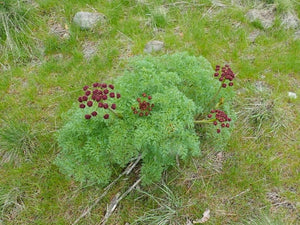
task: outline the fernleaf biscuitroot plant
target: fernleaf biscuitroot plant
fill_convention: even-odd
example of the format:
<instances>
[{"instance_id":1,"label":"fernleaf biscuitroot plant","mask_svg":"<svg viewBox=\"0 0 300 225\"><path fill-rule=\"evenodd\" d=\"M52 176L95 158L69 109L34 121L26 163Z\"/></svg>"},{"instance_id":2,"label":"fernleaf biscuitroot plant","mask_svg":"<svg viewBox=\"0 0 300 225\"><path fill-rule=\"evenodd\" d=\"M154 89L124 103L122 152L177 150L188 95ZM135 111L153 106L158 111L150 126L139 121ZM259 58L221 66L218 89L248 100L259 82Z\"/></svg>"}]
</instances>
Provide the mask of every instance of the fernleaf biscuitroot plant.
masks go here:
<instances>
[{"instance_id":1,"label":"fernleaf biscuitroot plant","mask_svg":"<svg viewBox=\"0 0 300 225\"><path fill-rule=\"evenodd\" d=\"M66 123L58 132L58 141L61 151L55 162L60 168L62 172L81 182L104 184L108 183L114 171L125 166L133 159L141 155L142 159L141 174L143 184L146 185L159 180L163 171L176 163L176 157L184 160L191 156L196 156L200 154L201 142L205 142L207 138L213 139L214 147L218 148L225 145L229 137L234 114L230 108L233 92L230 88L224 87L225 81L229 79L229 87L235 75L228 66L215 68L220 71L220 82L214 75L213 69L205 58L189 56L186 52L173 55L140 57L133 58L128 68L123 75L117 78L113 84L99 83L83 87L83 94L79 96L78 101L66 115Z\"/></svg>"}]
</instances>

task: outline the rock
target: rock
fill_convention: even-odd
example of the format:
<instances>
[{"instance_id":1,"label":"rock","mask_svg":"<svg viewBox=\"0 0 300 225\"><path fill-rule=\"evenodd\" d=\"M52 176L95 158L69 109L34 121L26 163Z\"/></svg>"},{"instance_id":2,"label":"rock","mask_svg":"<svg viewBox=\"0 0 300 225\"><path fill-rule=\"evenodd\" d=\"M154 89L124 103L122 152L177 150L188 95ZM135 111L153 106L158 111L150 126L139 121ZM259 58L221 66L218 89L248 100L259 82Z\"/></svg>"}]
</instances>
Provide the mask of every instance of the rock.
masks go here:
<instances>
[{"instance_id":1,"label":"rock","mask_svg":"<svg viewBox=\"0 0 300 225\"><path fill-rule=\"evenodd\" d=\"M144 52L148 53L155 52L162 50L162 49L164 46L164 42L160 41L155 40L148 42L145 47L144 50Z\"/></svg>"},{"instance_id":2,"label":"rock","mask_svg":"<svg viewBox=\"0 0 300 225\"><path fill-rule=\"evenodd\" d=\"M282 19L282 21L281 25L285 27L286 29L290 29L290 28L294 29L298 27L300 22L299 21L299 20L295 12L290 11L288 12L282 16L281 21Z\"/></svg>"},{"instance_id":3,"label":"rock","mask_svg":"<svg viewBox=\"0 0 300 225\"><path fill-rule=\"evenodd\" d=\"M293 92L288 92L288 96L291 98L296 99L297 98L297 94Z\"/></svg>"},{"instance_id":4,"label":"rock","mask_svg":"<svg viewBox=\"0 0 300 225\"><path fill-rule=\"evenodd\" d=\"M102 14L98 13L86 12L77 12L74 17L73 20L74 23L81 27L81 29L90 29L94 27L95 27L98 22L104 23L106 19L106 17Z\"/></svg>"},{"instance_id":5,"label":"rock","mask_svg":"<svg viewBox=\"0 0 300 225\"><path fill-rule=\"evenodd\" d=\"M260 21L260 22L264 28L268 28L272 26L275 19L275 8L273 7L266 9L253 9L247 12L246 16L250 21L251 22L258 21L256 20Z\"/></svg>"},{"instance_id":6,"label":"rock","mask_svg":"<svg viewBox=\"0 0 300 225\"><path fill-rule=\"evenodd\" d=\"M84 42L83 47L83 52L84 58L88 60L92 58L97 52L97 43L89 41L85 41L87 42Z\"/></svg>"}]
</instances>

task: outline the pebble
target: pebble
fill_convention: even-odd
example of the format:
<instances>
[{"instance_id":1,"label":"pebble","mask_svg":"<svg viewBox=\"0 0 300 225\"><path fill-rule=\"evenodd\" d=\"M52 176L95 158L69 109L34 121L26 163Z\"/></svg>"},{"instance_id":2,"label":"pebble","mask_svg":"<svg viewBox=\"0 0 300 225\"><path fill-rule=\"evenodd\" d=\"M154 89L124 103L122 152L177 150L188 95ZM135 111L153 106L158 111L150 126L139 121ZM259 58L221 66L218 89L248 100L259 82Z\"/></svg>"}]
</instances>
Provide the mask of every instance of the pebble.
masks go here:
<instances>
[{"instance_id":1,"label":"pebble","mask_svg":"<svg viewBox=\"0 0 300 225\"><path fill-rule=\"evenodd\" d=\"M144 50L144 52L148 53L155 52L162 50L164 46L164 42L156 40L154 40L149 42L148 42L145 47Z\"/></svg>"},{"instance_id":2,"label":"pebble","mask_svg":"<svg viewBox=\"0 0 300 225\"><path fill-rule=\"evenodd\" d=\"M297 94L293 92L288 92L288 96L291 98L296 99L297 98Z\"/></svg>"},{"instance_id":3,"label":"pebble","mask_svg":"<svg viewBox=\"0 0 300 225\"><path fill-rule=\"evenodd\" d=\"M94 27L95 27L98 22L103 22L105 21L105 17L103 14L95 12L82 12L82 11L76 13L73 19L73 22L79 26L80 26L81 29L90 29Z\"/></svg>"}]
</instances>

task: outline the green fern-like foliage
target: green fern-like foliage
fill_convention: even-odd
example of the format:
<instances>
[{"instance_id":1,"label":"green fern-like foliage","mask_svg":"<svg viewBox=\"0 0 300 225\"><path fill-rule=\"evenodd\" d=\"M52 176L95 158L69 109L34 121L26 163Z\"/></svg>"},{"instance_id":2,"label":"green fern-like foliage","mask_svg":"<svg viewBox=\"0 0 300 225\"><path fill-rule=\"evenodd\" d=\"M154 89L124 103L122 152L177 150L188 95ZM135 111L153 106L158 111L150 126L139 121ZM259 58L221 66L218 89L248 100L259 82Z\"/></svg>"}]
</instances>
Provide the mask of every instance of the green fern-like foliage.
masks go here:
<instances>
[{"instance_id":1,"label":"green fern-like foliage","mask_svg":"<svg viewBox=\"0 0 300 225\"><path fill-rule=\"evenodd\" d=\"M177 157L184 160L191 156L196 156L200 154L200 141L199 132L207 133L201 138L205 141L210 138L215 147L223 147L229 138L230 128L218 135L211 125L194 127L195 115L207 115L211 108L210 101L221 84L213 76L213 70L206 58L189 56L186 52L172 55L167 55L159 57L137 57L132 60L124 74L115 80L115 88L122 96L117 102L116 112L123 116L121 118L110 112L110 118L106 120L101 116L95 116L88 120L84 117L90 108L80 108L76 105L65 115L66 123L58 132L58 141L61 151L55 162L62 172L78 181L101 184L107 184L115 171L126 166L131 160L141 155L142 159L141 176L144 185L160 180L162 172L167 168L174 165ZM141 116L133 113L132 108L138 106L137 100L144 92L152 97L151 101L154 105L149 116ZM217 99L221 97L228 99L222 106L228 113L232 113L230 109L230 101L232 97L232 91L221 91ZM98 115L104 115L104 109L97 108Z\"/></svg>"}]
</instances>

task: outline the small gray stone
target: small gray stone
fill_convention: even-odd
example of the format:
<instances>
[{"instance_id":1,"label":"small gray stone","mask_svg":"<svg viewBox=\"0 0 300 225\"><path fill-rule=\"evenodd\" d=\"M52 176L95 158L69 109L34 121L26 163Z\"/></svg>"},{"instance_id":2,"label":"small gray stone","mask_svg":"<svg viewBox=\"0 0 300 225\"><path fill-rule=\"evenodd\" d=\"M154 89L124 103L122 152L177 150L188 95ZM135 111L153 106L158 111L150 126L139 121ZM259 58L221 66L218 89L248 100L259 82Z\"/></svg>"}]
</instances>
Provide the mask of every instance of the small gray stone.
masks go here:
<instances>
[{"instance_id":1,"label":"small gray stone","mask_svg":"<svg viewBox=\"0 0 300 225\"><path fill-rule=\"evenodd\" d=\"M246 16L250 21L251 22L258 21L256 20L260 21L260 22L264 28L268 28L272 26L275 19L275 8L273 7L269 7L271 8L261 9L253 9L247 12Z\"/></svg>"},{"instance_id":2,"label":"small gray stone","mask_svg":"<svg viewBox=\"0 0 300 225\"><path fill-rule=\"evenodd\" d=\"M291 98L296 99L297 98L297 94L293 92L288 92L288 96Z\"/></svg>"},{"instance_id":3,"label":"small gray stone","mask_svg":"<svg viewBox=\"0 0 300 225\"><path fill-rule=\"evenodd\" d=\"M282 19L282 21L281 25L285 27L286 29L290 29L290 28L294 29L298 27L300 22L299 21L299 20L295 12L292 12L290 11L288 12L282 16L281 21Z\"/></svg>"},{"instance_id":4,"label":"small gray stone","mask_svg":"<svg viewBox=\"0 0 300 225\"><path fill-rule=\"evenodd\" d=\"M155 52L162 50L162 49L164 46L164 42L156 40L155 40L148 42L145 47L144 50L144 52L148 53Z\"/></svg>"},{"instance_id":5,"label":"small gray stone","mask_svg":"<svg viewBox=\"0 0 300 225\"><path fill-rule=\"evenodd\" d=\"M81 29L90 29L96 26L97 23L100 22L102 23L105 22L105 18L106 19L104 15L99 13L85 12L77 12L74 17L73 20L73 22L77 24L77 25L81 27Z\"/></svg>"}]
</instances>

